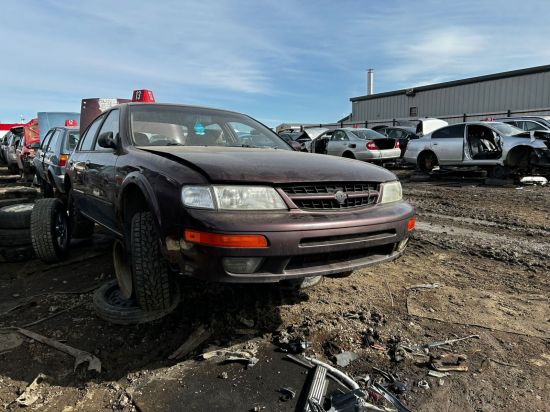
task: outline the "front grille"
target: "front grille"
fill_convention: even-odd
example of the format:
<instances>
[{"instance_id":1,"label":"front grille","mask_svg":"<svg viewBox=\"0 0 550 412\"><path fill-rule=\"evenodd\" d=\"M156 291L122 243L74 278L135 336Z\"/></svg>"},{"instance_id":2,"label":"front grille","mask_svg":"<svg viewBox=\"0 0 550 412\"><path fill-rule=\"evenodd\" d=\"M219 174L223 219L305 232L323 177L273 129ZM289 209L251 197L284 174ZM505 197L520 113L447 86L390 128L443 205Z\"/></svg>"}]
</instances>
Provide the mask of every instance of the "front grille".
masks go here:
<instances>
[{"instance_id":1,"label":"front grille","mask_svg":"<svg viewBox=\"0 0 550 412\"><path fill-rule=\"evenodd\" d=\"M304 255L295 256L291 258L285 269L286 271L304 269L314 267L337 264L365 258L387 255L391 254L394 247L394 243L373 247L342 251L323 253Z\"/></svg>"},{"instance_id":2,"label":"front grille","mask_svg":"<svg viewBox=\"0 0 550 412\"><path fill-rule=\"evenodd\" d=\"M282 186L283 190L298 208L312 210L336 210L365 207L373 205L377 202L379 194L379 185L375 183L354 183L307 184Z\"/></svg>"}]
</instances>

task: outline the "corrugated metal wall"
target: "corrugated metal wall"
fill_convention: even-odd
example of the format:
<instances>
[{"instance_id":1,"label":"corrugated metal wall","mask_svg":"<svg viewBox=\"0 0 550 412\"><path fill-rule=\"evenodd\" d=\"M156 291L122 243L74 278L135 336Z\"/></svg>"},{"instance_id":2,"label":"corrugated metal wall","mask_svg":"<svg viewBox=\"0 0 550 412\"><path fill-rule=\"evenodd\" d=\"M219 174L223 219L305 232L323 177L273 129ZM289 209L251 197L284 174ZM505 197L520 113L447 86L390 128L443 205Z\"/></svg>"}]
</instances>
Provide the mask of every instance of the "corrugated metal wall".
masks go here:
<instances>
[{"instance_id":1,"label":"corrugated metal wall","mask_svg":"<svg viewBox=\"0 0 550 412\"><path fill-rule=\"evenodd\" d=\"M465 113L469 114L514 111L544 108L550 107L550 72L543 72L456 86L438 89L417 92L415 96L410 97L403 94L372 99L352 102L352 122L374 121L385 119L404 119L410 117L409 113L410 107L417 107L417 117L436 117L459 116Z\"/></svg>"}]
</instances>

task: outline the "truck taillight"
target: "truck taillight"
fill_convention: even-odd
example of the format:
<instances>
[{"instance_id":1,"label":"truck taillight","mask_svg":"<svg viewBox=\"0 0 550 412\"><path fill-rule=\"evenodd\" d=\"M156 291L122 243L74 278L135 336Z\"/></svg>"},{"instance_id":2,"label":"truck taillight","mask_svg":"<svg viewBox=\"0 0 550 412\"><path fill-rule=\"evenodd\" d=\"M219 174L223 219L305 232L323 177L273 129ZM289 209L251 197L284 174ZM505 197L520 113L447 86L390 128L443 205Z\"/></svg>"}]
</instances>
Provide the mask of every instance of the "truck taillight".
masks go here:
<instances>
[{"instance_id":1,"label":"truck taillight","mask_svg":"<svg viewBox=\"0 0 550 412\"><path fill-rule=\"evenodd\" d=\"M58 165L61 166L65 166L68 159L68 155L64 154L61 154L59 157Z\"/></svg>"},{"instance_id":2,"label":"truck taillight","mask_svg":"<svg viewBox=\"0 0 550 412\"><path fill-rule=\"evenodd\" d=\"M366 148L369 150L378 150L378 148L374 141L370 140L369 140L366 145Z\"/></svg>"},{"instance_id":3,"label":"truck taillight","mask_svg":"<svg viewBox=\"0 0 550 412\"><path fill-rule=\"evenodd\" d=\"M397 141L396 139L394 148L400 148L400 143L398 139Z\"/></svg>"}]
</instances>

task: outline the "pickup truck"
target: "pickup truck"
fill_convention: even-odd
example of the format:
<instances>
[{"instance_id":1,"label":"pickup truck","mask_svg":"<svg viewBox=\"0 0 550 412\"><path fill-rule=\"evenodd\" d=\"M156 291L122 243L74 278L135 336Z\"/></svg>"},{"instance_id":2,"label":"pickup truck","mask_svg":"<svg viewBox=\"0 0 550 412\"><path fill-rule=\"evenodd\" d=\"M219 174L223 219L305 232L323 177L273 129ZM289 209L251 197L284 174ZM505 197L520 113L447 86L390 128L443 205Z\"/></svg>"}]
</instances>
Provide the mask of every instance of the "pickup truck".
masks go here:
<instances>
[{"instance_id":1,"label":"pickup truck","mask_svg":"<svg viewBox=\"0 0 550 412\"><path fill-rule=\"evenodd\" d=\"M31 234L36 255L49 263L62 259L75 231L89 235L94 222L112 232L117 239L114 249L115 272L122 297L135 299L146 312L169 308L176 292L175 278L177 274L219 282L248 283L270 283L291 280L299 282L319 276L347 274L357 269L395 259L403 254L415 222L413 208L402 199L401 185L394 174L383 168L355 160L296 152L271 130L248 116L224 110L170 104L130 102L112 107L100 115L88 126L67 163L65 179L66 206L60 199L43 199L36 203L31 221Z\"/></svg>"}]
</instances>

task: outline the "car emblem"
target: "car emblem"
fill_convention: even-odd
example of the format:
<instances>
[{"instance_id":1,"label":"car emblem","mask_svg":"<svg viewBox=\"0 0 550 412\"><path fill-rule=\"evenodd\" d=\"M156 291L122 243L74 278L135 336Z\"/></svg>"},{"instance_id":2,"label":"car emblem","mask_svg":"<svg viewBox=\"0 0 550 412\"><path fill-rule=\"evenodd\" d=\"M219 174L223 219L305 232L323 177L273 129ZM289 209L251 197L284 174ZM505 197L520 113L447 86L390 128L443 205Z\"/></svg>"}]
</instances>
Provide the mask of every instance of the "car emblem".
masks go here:
<instances>
[{"instance_id":1,"label":"car emblem","mask_svg":"<svg viewBox=\"0 0 550 412\"><path fill-rule=\"evenodd\" d=\"M341 206L342 205L343 205L347 199L348 197L349 196L345 193L341 191L337 191L335 194L335 198Z\"/></svg>"}]
</instances>

